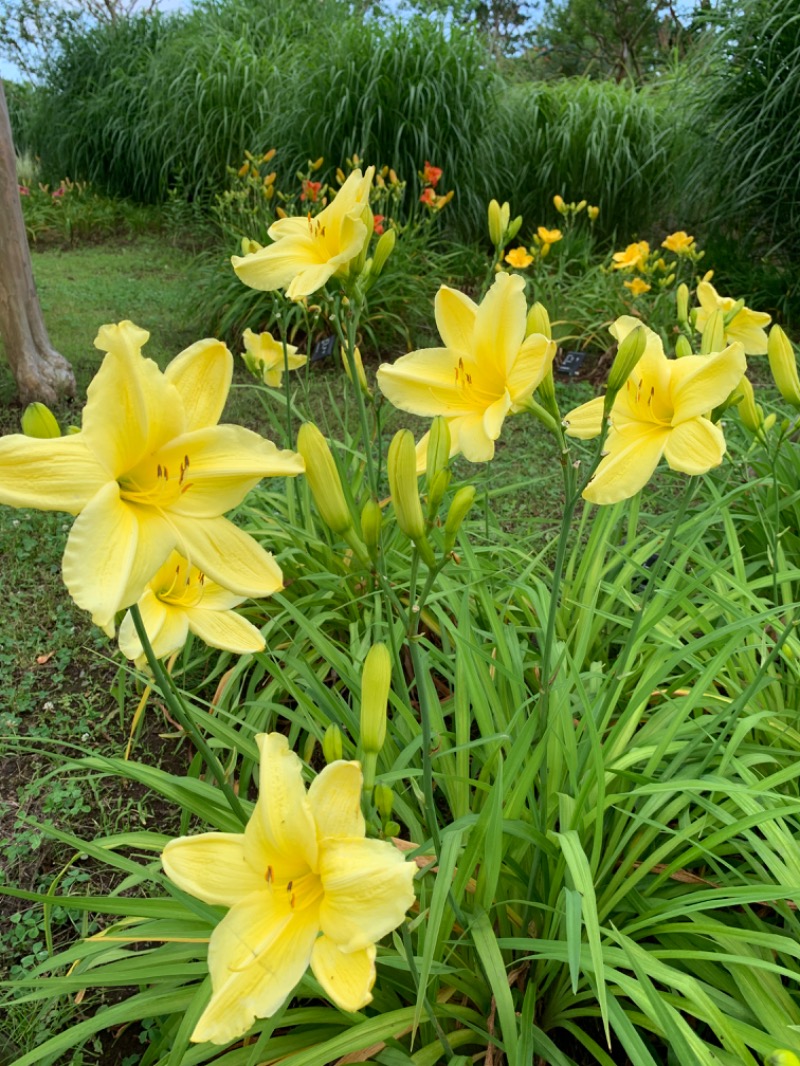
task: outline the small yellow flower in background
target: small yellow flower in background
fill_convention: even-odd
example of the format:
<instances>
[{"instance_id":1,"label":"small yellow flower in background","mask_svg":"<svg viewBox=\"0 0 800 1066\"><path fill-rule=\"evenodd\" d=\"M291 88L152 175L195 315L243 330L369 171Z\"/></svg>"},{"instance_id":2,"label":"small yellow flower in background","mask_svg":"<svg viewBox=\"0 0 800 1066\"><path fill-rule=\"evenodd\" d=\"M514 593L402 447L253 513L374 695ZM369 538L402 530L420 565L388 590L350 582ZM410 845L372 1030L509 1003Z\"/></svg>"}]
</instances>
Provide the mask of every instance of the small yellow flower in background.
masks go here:
<instances>
[{"instance_id":1,"label":"small yellow flower in background","mask_svg":"<svg viewBox=\"0 0 800 1066\"><path fill-rule=\"evenodd\" d=\"M436 323L445 346L416 351L399 358L394 364L382 364L378 371L379 388L391 403L402 410L422 416L445 416L451 435L451 456L460 452L471 462L484 462L492 459L505 416L521 411L549 370L556 350L556 344L539 333L526 336L527 312L523 277L500 272L479 306L462 293L442 285L435 300ZM418 461L424 470L428 434L418 445Z\"/></svg>"},{"instance_id":2,"label":"small yellow flower in background","mask_svg":"<svg viewBox=\"0 0 800 1066\"><path fill-rule=\"evenodd\" d=\"M306 364L307 355L298 355L296 346L287 344L285 357L283 344L267 332L257 334L247 328L242 335L246 350L242 355L249 371L267 385L273 387L280 387L285 369L294 370Z\"/></svg>"},{"instance_id":3,"label":"small yellow flower in background","mask_svg":"<svg viewBox=\"0 0 800 1066\"><path fill-rule=\"evenodd\" d=\"M179 888L209 904L231 908L212 933L207 955L213 993L190 1038L222 1045L243 1036L257 1018L269 1018L284 1004L309 966L326 995L344 1011L358 1011L370 1002L375 976L376 942L400 925L414 900L413 881L415 870L390 843L366 838L361 806L362 775L359 763L336 761L323 768L306 791L302 778L302 763L281 733L256 736L261 757L259 799L243 834L210 832L169 841L161 857L166 874Z\"/></svg>"},{"instance_id":4,"label":"small yellow flower in background","mask_svg":"<svg viewBox=\"0 0 800 1066\"><path fill-rule=\"evenodd\" d=\"M660 246L680 256L690 254L694 249L694 237L689 235L684 231L677 231L667 236L662 242Z\"/></svg>"},{"instance_id":5,"label":"small yellow flower in background","mask_svg":"<svg viewBox=\"0 0 800 1066\"><path fill-rule=\"evenodd\" d=\"M650 253L650 246L646 240L629 244L622 252L614 253L612 257L612 268L618 270L642 270Z\"/></svg>"},{"instance_id":6,"label":"small yellow flower in background","mask_svg":"<svg viewBox=\"0 0 800 1066\"><path fill-rule=\"evenodd\" d=\"M549 229L543 226L539 226L537 229L537 236L543 245L549 246L561 240L563 236L562 232L558 229Z\"/></svg>"},{"instance_id":7,"label":"small yellow flower in background","mask_svg":"<svg viewBox=\"0 0 800 1066\"><path fill-rule=\"evenodd\" d=\"M743 306L724 327L724 334L727 344L737 341L743 345L745 353L749 355L767 355L767 336L765 328L771 321L771 317L768 313L755 312ZM701 334L713 312L720 309L727 317L738 302L731 297L721 297L707 279L698 284L696 293L700 306L697 311L695 329Z\"/></svg>"},{"instance_id":8,"label":"small yellow flower in background","mask_svg":"<svg viewBox=\"0 0 800 1066\"><path fill-rule=\"evenodd\" d=\"M229 591L211 580L178 553L174 551L151 580L138 604L146 631L156 657L161 660L184 647L189 632L193 633L210 646L241 654L263 650L265 642L260 630L232 610L246 598ZM129 612L121 622L118 639L120 651L140 667L146 663L146 657Z\"/></svg>"},{"instance_id":9,"label":"small yellow flower in background","mask_svg":"<svg viewBox=\"0 0 800 1066\"><path fill-rule=\"evenodd\" d=\"M510 250L505 256L505 262L516 269L524 269L533 262L533 258L524 247L519 247Z\"/></svg>"},{"instance_id":10,"label":"small yellow flower in background","mask_svg":"<svg viewBox=\"0 0 800 1066\"><path fill-rule=\"evenodd\" d=\"M138 601L151 577L175 549L212 580L242 596L268 596L282 586L282 573L269 552L222 515L238 505L262 477L302 474L302 459L242 427L217 424L226 401L234 362L229 350L218 340L200 340L176 357L163 372L140 352L150 335L129 321L101 327L94 345L107 353L89 388L80 432L54 439L35 439L19 434L0 438L0 504L77 514L63 557L63 579L74 601L111 635L116 612Z\"/></svg>"},{"instance_id":11,"label":"small yellow flower in background","mask_svg":"<svg viewBox=\"0 0 800 1066\"><path fill-rule=\"evenodd\" d=\"M558 213L566 216L567 210L567 206L562 196L556 193L553 198L553 203Z\"/></svg>"},{"instance_id":12,"label":"small yellow flower in background","mask_svg":"<svg viewBox=\"0 0 800 1066\"><path fill-rule=\"evenodd\" d=\"M651 285L639 277L635 277L631 280L623 283L631 292L634 297L637 297L651 290Z\"/></svg>"},{"instance_id":13,"label":"small yellow flower in background","mask_svg":"<svg viewBox=\"0 0 800 1066\"><path fill-rule=\"evenodd\" d=\"M600 211L599 206L595 206L589 205L587 208L587 214L591 222L593 222L598 218Z\"/></svg>"},{"instance_id":14,"label":"small yellow flower in background","mask_svg":"<svg viewBox=\"0 0 800 1066\"><path fill-rule=\"evenodd\" d=\"M358 168L351 173L332 201L315 217L300 216L282 217L270 226L268 234L274 243L252 254L241 257L232 256L232 263L238 277L249 287L264 291L286 288L287 298L298 299L317 291L333 276L346 276L354 260L359 257L372 234L372 215L369 205L369 196L375 167L370 167L364 175Z\"/></svg>"},{"instance_id":15,"label":"small yellow flower in background","mask_svg":"<svg viewBox=\"0 0 800 1066\"><path fill-rule=\"evenodd\" d=\"M606 453L584 493L584 498L595 504L611 504L631 497L646 484L663 455L671 469L691 475L701 474L720 464L726 449L723 431L707 417L708 413L727 399L742 379L747 366L741 343L731 344L721 352L672 360L666 358L660 337L648 328L644 353L616 398L611 411ZM589 440L599 435L602 428L604 401L602 395L567 414L567 435ZM641 322L630 316L621 316L610 329L620 343Z\"/></svg>"}]
</instances>

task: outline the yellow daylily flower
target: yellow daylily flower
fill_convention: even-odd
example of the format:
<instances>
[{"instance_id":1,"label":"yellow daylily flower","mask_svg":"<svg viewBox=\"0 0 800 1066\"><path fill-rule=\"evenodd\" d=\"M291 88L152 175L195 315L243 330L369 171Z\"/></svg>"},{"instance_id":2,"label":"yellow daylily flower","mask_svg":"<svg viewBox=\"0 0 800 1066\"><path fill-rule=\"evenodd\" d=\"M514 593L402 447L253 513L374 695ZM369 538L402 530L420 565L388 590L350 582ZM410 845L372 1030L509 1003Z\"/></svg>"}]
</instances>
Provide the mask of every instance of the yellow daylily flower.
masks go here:
<instances>
[{"instance_id":1,"label":"yellow daylily flower","mask_svg":"<svg viewBox=\"0 0 800 1066\"><path fill-rule=\"evenodd\" d=\"M190 1038L220 1044L243 1037L256 1018L272 1017L290 995L309 965L326 995L343 1010L357 1011L370 1002L375 976L375 943L398 926L414 900L412 883L415 870L390 843L366 838L361 806L362 774L358 762L334 761L319 772L306 793L302 778L302 763L281 733L256 736L261 757L259 798L243 834L213 832L171 840L161 856L166 874L178 887L205 902L231 908L212 933L207 955L213 993Z\"/></svg>"},{"instance_id":2,"label":"yellow daylily flower","mask_svg":"<svg viewBox=\"0 0 800 1066\"><path fill-rule=\"evenodd\" d=\"M641 241L630 244L621 252L614 253L612 256L612 268L620 270L630 270L643 269L650 252L650 247L647 241Z\"/></svg>"},{"instance_id":3,"label":"yellow daylily flower","mask_svg":"<svg viewBox=\"0 0 800 1066\"><path fill-rule=\"evenodd\" d=\"M0 504L77 514L63 557L63 578L71 595L111 636L116 612L138 601L152 576L175 548L216 583L242 596L265 596L282 587L282 573L269 552L222 515L239 504L262 477L302 473L302 458L239 426L218 425L232 378L233 358L219 340L200 340L176 357L163 372L140 352L150 334L128 321L101 327L94 345L107 353L89 389L80 432L56 439L33 439L20 434L0 438Z\"/></svg>"},{"instance_id":4,"label":"yellow daylily flower","mask_svg":"<svg viewBox=\"0 0 800 1066\"><path fill-rule=\"evenodd\" d=\"M624 281L623 285L629 289L634 297L637 297L651 290L651 285L638 277L634 277L631 281Z\"/></svg>"},{"instance_id":5,"label":"yellow daylily flower","mask_svg":"<svg viewBox=\"0 0 800 1066\"><path fill-rule=\"evenodd\" d=\"M307 355L297 355L297 346L286 344L286 357L284 357L284 345L267 332L257 334L247 328L242 335L245 346L243 357L249 371L270 387L280 387L284 371L297 369L307 363Z\"/></svg>"},{"instance_id":6,"label":"yellow daylily flower","mask_svg":"<svg viewBox=\"0 0 800 1066\"><path fill-rule=\"evenodd\" d=\"M369 198L375 167L370 167L364 175L359 169L353 171L327 207L314 217L306 216L281 217L267 230L272 244L244 257L232 256L232 264L240 280L250 287L264 291L286 288L287 298L297 299L307 296L323 287L332 276L347 276L354 260L360 256L372 234L373 224Z\"/></svg>"},{"instance_id":7,"label":"yellow daylily flower","mask_svg":"<svg viewBox=\"0 0 800 1066\"><path fill-rule=\"evenodd\" d=\"M660 336L648 329L644 353L617 396L612 407L605 454L583 495L588 501L598 504L611 504L634 496L649 480L662 456L672 469L691 475L701 474L720 464L726 449L723 431L707 417L711 410L725 401L743 377L746 367L745 355L741 344L735 342L720 352L702 356L689 355L679 359L666 359ZM605 398L599 397L571 411L566 419L568 436L589 439L600 435ZM631 316L622 316L610 329L620 343L641 322Z\"/></svg>"},{"instance_id":8,"label":"yellow daylily flower","mask_svg":"<svg viewBox=\"0 0 800 1066\"><path fill-rule=\"evenodd\" d=\"M726 343L740 342L748 355L766 355L768 348L767 336L765 328L771 321L771 315L753 311L743 306L723 329ZM696 293L700 306L697 311L695 323L696 330L702 333L711 315L720 308L726 316L733 309L737 301L730 297L721 297L707 279L698 284Z\"/></svg>"},{"instance_id":9,"label":"yellow daylily flower","mask_svg":"<svg viewBox=\"0 0 800 1066\"><path fill-rule=\"evenodd\" d=\"M173 552L150 581L138 604L142 619L156 658L161 659L181 650L190 631L210 646L242 654L263 650L265 646L264 638L257 628L232 610L247 597L235 594L212 581L177 552ZM121 652L141 668L146 662L146 657L129 612L121 623L118 639Z\"/></svg>"},{"instance_id":10,"label":"yellow daylily flower","mask_svg":"<svg viewBox=\"0 0 800 1066\"><path fill-rule=\"evenodd\" d=\"M543 226L539 226L537 229L537 235L542 244L549 246L561 240L563 236L562 232L558 229L549 229Z\"/></svg>"},{"instance_id":11,"label":"yellow daylily flower","mask_svg":"<svg viewBox=\"0 0 800 1066\"><path fill-rule=\"evenodd\" d=\"M519 247L510 250L505 256L505 262L516 269L524 269L533 262L533 258L524 247Z\"/></svg>"},{"instance_id":12,"label":"yellow daylily flower","mask_svg":"<svg viewBox=\"0 0 800 1066\"><path fill-rule=\"evenodd\" d=\"M461 452L469 461L484 462L492 459L505 416L522 410L551 367L557 345L542 334L525 335L527 314L523 277L500 272L479 306L462 293L442 285L435 300L436 322L445 347L419 350L399 358L394 364L382 364L377 373L380 390L397 408L426 417L445 416L451 435L451 455ZM427 434L418 446L418 464L424 470Z\"/></svg>"},{"instance_id":13,"label":"yellow daylily flower","mask_svg":"<svg viewBox=\"0 0 800 1066\"><path fill-rule=\"evenodd\" d=\"M677 231L667 236L662 242L660 246L680 256L689 254L694 244L694 237L689 235L684 231Z\"/></svg>"}]
</instances>

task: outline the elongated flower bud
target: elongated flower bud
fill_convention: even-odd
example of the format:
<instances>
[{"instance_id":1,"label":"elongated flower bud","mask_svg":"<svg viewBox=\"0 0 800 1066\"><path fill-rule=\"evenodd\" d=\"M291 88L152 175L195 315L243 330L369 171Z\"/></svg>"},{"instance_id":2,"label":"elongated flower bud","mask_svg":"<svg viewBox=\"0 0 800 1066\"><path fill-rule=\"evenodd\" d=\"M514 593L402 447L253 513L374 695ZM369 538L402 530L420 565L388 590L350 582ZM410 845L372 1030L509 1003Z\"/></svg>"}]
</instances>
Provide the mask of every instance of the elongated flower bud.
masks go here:
<instances>
[{"instance_id":1,"label":"elongated flower bud","mask_svg":"<svg viewBox=\"0 0 800 1066\"><path fill-rule=\"evenodd\" d=\"M453 549L460 528L474 502L476 491L474 486L468 485L458 490L452 500L445 523L444 547L445 555L449 554Z\"/></svg>"},{"instance_id":2,"label":"elongated flower bud","mask_svg":"<svg viewBox=\"0 0 800 1066\"><path fill-rule=\"evenodd\" d=\"M764 422L763 410L756 402L753 387L748 378L744 375L735 391L742 396L737 405L738 412L742 422L751 432L757 433Z\"/></svg>"},{"instance_id":3,"label":"elongated flower bud","mask_svg":"<svg viewBox=\"0 0 800 1066\"><path fill-rule=\"evenodd\" d=\"M450 458L451 438L450 430L445 417L438 416L433 419L429 436L426 460L426 477L429 488L433 483L437 475L446 468Z\"/></svg>"},{"instance_id":4,"label":"elongated flower bud","mask_svg":"<svg viewBox=\"0 0 800 1066\"><path fill-rule=\"evenodd\" d=\"M363 760L362 767L364 778L363 786L365 790L373 789L377 757L383 746L386 734L388 700L391 684L391 656L385 644L378 643L372 646L366 657L363 669L360 726Z\"/></svg>"},{"instance_id":5,"label":"elongated flower bud","mask_svg":"<svg viewBox=\"0 0 800 1066\"><path fill-rule=\"evenodd\" d=\"M693 353L691 344L687 337L681 334L677 338L675 344L675 351L676 357L681 358L692 355Z\"/></svg>"},{"instance_id":6,"label":"elongated flower bud","mask_svg":"<svg viewBox=\"0 0 800 1066\"><path fill-rule=\"evenodd\" d=\"M384 784L376 784L374 791L374 797L375 805L381 817L383 823L387 822L391 817L393 806L394 793L390 787Z\"/></svg>"},{"instance_id":7,"label":"elongated flower bud","mask_svg":"<svg viewBox=\"0 0 800 1066\"><path fill-rule=\"evenodd\" d=\"M334 533L342 535L352 527L352 516L345 498L338 470L327 442L316 426L311 423L303 423L298 433L297 448L304 460L306 477L313 497L323 521Z\"/></svg>"},{"instance_id":8,"label":"elongated flower bud","mask_svg":"<svg viewBox=\"0 0 800 1066\"><path fill-rule=\"evenodd\" d=\"M428 496L428 516L431 523L435 518L441 503L449 486L452 474L449 469L442 469L437 473L432 482L429 483Z\"/></svg>"},{"instance_id":9,"label":"elongated flower bud","mask_svg":"<svg viewBox=\"0 0 800 1066\"><path fill-rule=\"evenodd\" d=\"M716 309L709 317L702 333L701 344L701 354L706 354L722 351L725 346L724 339L725 317L721 309Z\"/></svg>"},{"instance_id":10,"label":"elongated flower bud","mask_svg":"<svg viewBox=\"0 0 800 1066\"><path fill-rule=\"evenodd\" d=\"M330 724L324 734L322 744L324 756L327 764L343 759L343 742L342 733L338 725Z\"/></svg>"},{"instance_id":11,"label":"elongated flower bud","mask_svg":"<svg viewBox=\"0 0 800 1066\"><path fill-rule=\"evenodd\" d=\"M547 339L552 339L552 332L550 319L546 308L542 303L536 302L529 310L526 321L526 329L525 333L526 337L536 334L544 335Z\"/></svg>"},{"instance_id":12,"label":"elongated flower bud","mask_svg":"<svg viewBox=\"0 0 800 1066\"><path fill-rule=\"evenodd\" d=\"M523 220L523 216L519 215L514 218L508 225L505 236L505 243L512 241L518 233L521 227Z\"/></svg>"},{"instance_id":13,"label":"elongated flower bud","mask_svg":"<svg viewBox=\"0 0 800 1066\"><path fill-rule=\"evenodd\" d=\"M412 432L404 429L396 433L389 447L387 463L387 471L398 527L414 542L423 538L425 533L425 526L417 482L416 465L416 450Z\"/></svg>"},{"instance_id":14,"label":"elongated flower bud","mask_svg":"<svg viewBox=\"0 0 800 1066\"><path fill-rule=\"evenodd\" d=\"M769 1055L764 1066L800 1066L800 1059L794 1052L787 1050L778 1050Z\"/></svg>"},{"instance_id":15,"label":"elongated flower bud","mask_svg":"<svg viewBox=\"0 0 800 1066\"><path fill-rule=\"evenodd\" d=\"M371 556L378 552L382 522L382 510L376 500L369 498L364 506L361 515L361 529L364 542Z\"/></svg>"},{"instance_id":16,"label":"elongated flower bud","mask_svg":"<svg viewBox=\"0 0 800 1066\"><path fill-rule=\"evenodd\" d=\"M377 243L373 257L372 272L373 277L377 278L381 273L385 265L394 249L397 237L396 232L393 228L388 228L380 237Z\"/></svg>"},{"instance_id":17,"label":"elongated flower bud","mask_svg":"<svg viewBox=\"0 0 800 1066\"><path fill-rule=\"evenodd\" d=\"M21 418L21 426L23 434L29 437L44 439L60 437L62 434L58 423L54 415L46 405L40 402L34 402L27 406Z\"/></svg>"},{"instance_id":18,"label":"elongated flower bud","mask_svg":"<svg viewBox=\"0 0 800 1066\"><path fill-rule=\"evenodd\" d=\"M509 224L510 212L509 204L506 201L501 207L496 199L490 202L488 209L488 224L490 239L495 247L503 246L505 234Z\"/></svg>"},{"instance_id":19,"label":"elongated flower bud","mask_svg":"<svg viewBox=\"0 0 800 1066\"><path fill-rule=\"evenodd\" d=\"M360 350L357 345L353 350L353 361L355 365L356 373L359 386L365 395L369 397L372 395L367 381ZM340 348L340 353L344 369L348 378L352 383L353 377L347 352L344 348Z\"/></svg>"},{"instance_id":20,"label":"elongated flower bud","mask_svg":"<svg viewBox=\"0 0 800 1066\"><path fill-rule=\"evenodd\" d=\"M640 325L631 330L620 343L609 374L607 385L607 395L615 396L623 386L643 355L647 339L645 328Z\"/></svg>"},{"instance_id":21,"label":"elongated flower bud","mask_svg":"<svg viewBox=\"0 0 800 1066\"><path fill-rule=\"evenodd\" d=\"M680 326L685 327L688 323L689 297L689 290L687 285L683 283L677 287L676 297L677 319Z\"/></svg>"},{"instance_id":22,"label":"elongated flower bud","mask_svg":"<svg viewBox=\"0 0 800 1066\"><path fill-rule=\"evenodd\" d=\"M800 382L795 354L790 341L780 326L774 324L769 333L767 351L770 367L777 386L783 398L793 406L800 407Z\"/></svg>"}]
</instances>

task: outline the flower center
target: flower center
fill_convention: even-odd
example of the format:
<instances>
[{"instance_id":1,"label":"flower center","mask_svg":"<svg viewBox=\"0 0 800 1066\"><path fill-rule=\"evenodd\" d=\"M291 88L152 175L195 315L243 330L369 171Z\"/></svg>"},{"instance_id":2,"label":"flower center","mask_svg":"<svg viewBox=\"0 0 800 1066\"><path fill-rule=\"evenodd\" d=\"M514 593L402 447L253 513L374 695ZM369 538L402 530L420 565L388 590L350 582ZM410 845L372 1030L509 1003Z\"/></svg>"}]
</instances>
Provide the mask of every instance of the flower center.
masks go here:
<instances>
[{"instance_id":1,"label":"flower center","mask_svg":"<svg viewBox=\"0 0 800 1066\"><path fill-rule=\"evenodd\" d=\"M503 395L504 385L487 380L486 375L478 373L476 367L466 368L463 359L459 358L458 364L455 369L455 380L461 394L464 398L468 405L476 409L484 409L490 406Z\"/></svg>"},{"instance_id":2,"label":"flower center","mask_svg":"<svg viewBox=\"0 0 800 1066\"><path fill-rule=\"evenodd\" d=\"M265 880L271 887L276 901L284 900L292 911L299 912L319 904L324 894L321 877L317 874L312 872L293 879L280 879L272 867L268 865L265 874Z\"/></svg>"},{"instance_id":3,"label":"flower center","mask_svg":"<svg viewBox=\"0 0 800 1066\"><path fill-rule=\"evenodd\" d=\"M177 501L192 485L187 479L190 463L189 456L185 455L177 471L159 462L153 463L152 458L140 463L137 467L118 478L121 498L129 502L159 509L167 509Z\"/></svg>"},{"instance_id":4,"label":"flower center","mask_svg":"<svg viewBox=\"0 0 800 1066\"><path fill-rule=\"evenodd\" d=\"M202 571L187 564L177 563L174 570L171 581L155 592L156 597L164 603L185 608L190 608L198 606L204 596L205 575Z\"/></svg>"}]
</instances>

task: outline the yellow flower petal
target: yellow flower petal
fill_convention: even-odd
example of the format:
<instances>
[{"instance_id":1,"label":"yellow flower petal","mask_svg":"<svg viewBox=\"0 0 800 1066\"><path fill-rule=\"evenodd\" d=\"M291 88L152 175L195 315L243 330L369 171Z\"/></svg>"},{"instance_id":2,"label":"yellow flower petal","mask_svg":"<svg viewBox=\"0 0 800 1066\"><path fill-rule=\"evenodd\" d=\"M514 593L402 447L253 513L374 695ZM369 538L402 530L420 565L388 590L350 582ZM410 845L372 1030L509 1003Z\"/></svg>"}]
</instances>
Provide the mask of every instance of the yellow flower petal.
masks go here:
<instances>
[{"instance_id":1,"label":"yellow flower petal","mask_svg":"<svg viewBox=\"0 0 800 1066\"><path fill-rule=\"evenodd\" d=\"M361 808L361 796L363 781L360 765L356 762L337 761L325 767L316 777L309 788L308 797L310 807L317 829L318 841L327 838L365 837L365 824Z\"/></svg>"},{"instance_id":2,"label":"yellow flower petal","mask_svg":"<svg viewBox=\"0 0 800 1066\"><path fill-rule=\"evenodd\" d=\"M451 437L464 457L471 462L486 462L491 460L495 453L495 440L486 433L483 414L473 414L456 418L449 422Z\"/></svg>"},{"instance_id":3,"label":"yellow flower petal","mask_svg":"<svg viewBox=\"0 0 800 1066\"><path fill-rule=\"evenodd\" d=\"M252 894L236 904L214 930L209 946L208 962L212 981L212 997L190 1038L195 1042L207 1041L222 1044L242 1036L257 1018L269 1017L277 1011L301 979L309 963L318 930L316 908L293 912L275 902L272 893L266 891Z\"/></svg>"},{"instance_id":4,"label":"yellow flower petal","mask_svg":"<svg viewBox=\"0 0 800 1066\"><path fill-rule=\"evenodd\" d=\"M469 413L471 409L458 386L456 376L458 356L447 348L432 348L417 351L401 357L392 364L382 364L377 373L377 381L382 393L396 407L409 412L434 417L438 414L456 415Z\"/></svg>"},{"instance_id":5,"label":"yellow flower petal","mask_svg":"<svg viewBox=\"0 0 800 1066\"><path fill-rule=\"evenodd\" d=\"M158 599L151 589L147 589L138 601L138 606L147 635L157 659L162 659L183 647L188 634L188 623L182 613L176 612ZM134 661L139 668L146 664L146 657L134 625L130 612L128 612L120 625L118 643L123 655Z\"/></svg>"},{"instance_id":6,"label":"yellow flower petal","mask_svg":"<svg viewBox=\"0 0 800 1066\"><path fill-rule=\"evenodd\" d=\"M746 360L742 346L738 343L730 345L721 352L703 356L686 356L672 364L672 402L675 412L672 424L677 424L707 413L724 402L740 381L746 370Z\"/></svg>"},{"instance_id":7,"label":"yellow flower petal","mask_svg":"<svg viewBox=\"0 0 800 1066\"><path fill-rule=\"evenodd\" d=\"M437 328L446 348L452 352L467 355L472 352L477 309L477 305L465 294L445 286L440 286L435 299L435 316ZM457 356L451 359L451 366L457 362Z\"/></svg>"},{"instance_id":8,"label":"yellow flower petal","mask_svg":"<svg viewBox=\"0 0 800 1066\"><path fill-rule=\"evenodd\" d=\"M506 389L502 396L487 408L483 416L483 428L487 437L493 441L499 438L504 420L512 407L511 397Z\"/></svg>"},{"instance_id":9,"label":"yellow flower petal","mask_svg":"<svg viewBox=\"0 0 800 1066\"><path fill-rule=\"evenodd\" d=\"M283 587L282 573L272 555L264 550L253 538L223 517L209 518L202 521L174 516L172 523L178 538L178 547L184 557L222 586L243 596L269 596Z\"/></svg>"},{"instance_id":10,"label":"yellow flower petal","mask_svg":"<svg viewBox=\"0 0 800 1066\"><path fill-rule=\"evenodd\" d=\"M519 404L528 399L543 381L551 366L557 350L558 345L541 334L531 334L523 342L507 375L506 386L514 404Z\"/></svg>"},{"instance_id":11,"label":"yellow flower petal","mask_svg":"<svg viewBox=\"0 0 800 1066\"><path fill-rule=\"evenodd\" d=\"M169 879L182 890L209 904L230 907L254 893L266 894L266 883L262 872L251 867L246 859L243 834L213 832L173 839L166 846L162 854L162 864Z\"/></svg>"},{"instance_id":12,"label":"yellow flower petal","mask_svg":"<svg viewBox=\"0 0 800 1066\"><path fill-rule=\"evenodd\" d=\"M108 481L108 472L87 445L85 437L80 433L62 437L46 439L32 438L18 433L0 438L0 503L10 506L79 513Z\"/></svg>"},{"instance_id":13,"label":"yellow flower petal","mask_svg":"<svg viewBox=\"0 0 800 1066\"><path fill-rule=\"evenodd\" d=\"M260 631L243 617L230 610L224 611L206 609L205 596L201 607L188 609L183 613L187 620L189 630L210 646L240 654L253 653L265 649L265 640Z\"/></svg>"},{"instance_id":14,"label":"yellow flower petal","mask_svg":"<svg viewBox=\"0 0 800 1066\"><path fill-rule=\"evenodd\" d=\"M399 925L414 900L413 886L414 866L404 861L402 854L386 842L369 839L332 841L320 856L320 872L324 893L320 914L320 924L323 932L345 951L352 952L368 947Z\"/></svg>"},{"instance_id":15,"label":"yellow flower petal","mask_svg":"<svg viewBox=\"0 0 800 1066\"><path fill-rule=\"evenodd\" d=\"M670 431L668 427L638 423L632 423L609 433L608 452L599 465L595 475L582 495L587 501L597 504L611 504L629 498L637 493L651 477L663 453Z\"/></svg>"},{"instance_id":16,"label":"yellow flower petal","mask_svg":"<svg viewBox=\"0 0 800 1066\"><path fill-rule=\"evenodd\" d=\"M670 467L677 471L692 475L702 474L721 463L726 450L724 435L720 427L704 418L696 418L676 426L670 434L664 449L664 455Z\"/></svg>"},{"instance_id":17,"label":"yellow flower petal","mask_svg":"<svg viewBox=\"0 0 800 1066\"><path fill-rule=\"evenodd\" d=\"M567 414L565 419L567 436L583 439L592 439L600 434L602 427L602 419L605 399L601 396L585 403L574 409Z\"/></svg>"},{"instance_id":18,"label":"yellow flower petal","mask_svg":"<svg viewBox=\"0 0 800 1066\"><path fill-rule=\"evenodd\" d=\"M233 369L233 357L225 345L218 340L204 339L193 344L182 352L171 361L164 372L164 379L176 388L181 398L186 420L186 430L190 432L208 426L215 426L220 418L229 392Z\"/></svg>"},{"instance_id":19,"label":"yellow flower petal","mask_svg":"<svg viewBox=\"0 0 800 1066\"><path fill-rule=\"evenodd\" d=\"M359 1011L372 1000L371 990L375 981L375 962L376 950L373 945L357 952L344 953L333 940L323 935L315 941L311 957L311 969L326 994L340 1009L348 1011Z\"/></svg>"},{"instance_id":20,"label":"yellow flower petal","mask_svg":"<svg viewBox=\"0 0 800 1066\"><path fill-rule=\"evenodd\" d=\"M473 352L474 359L480 364L482 372L487 374L492 382L496 375L498 394L504 387L503 380L512 369L525 337L527 310L524 292L525 282L521 275L500 272L476 312Z\"/></svg>"}]
</instances>

